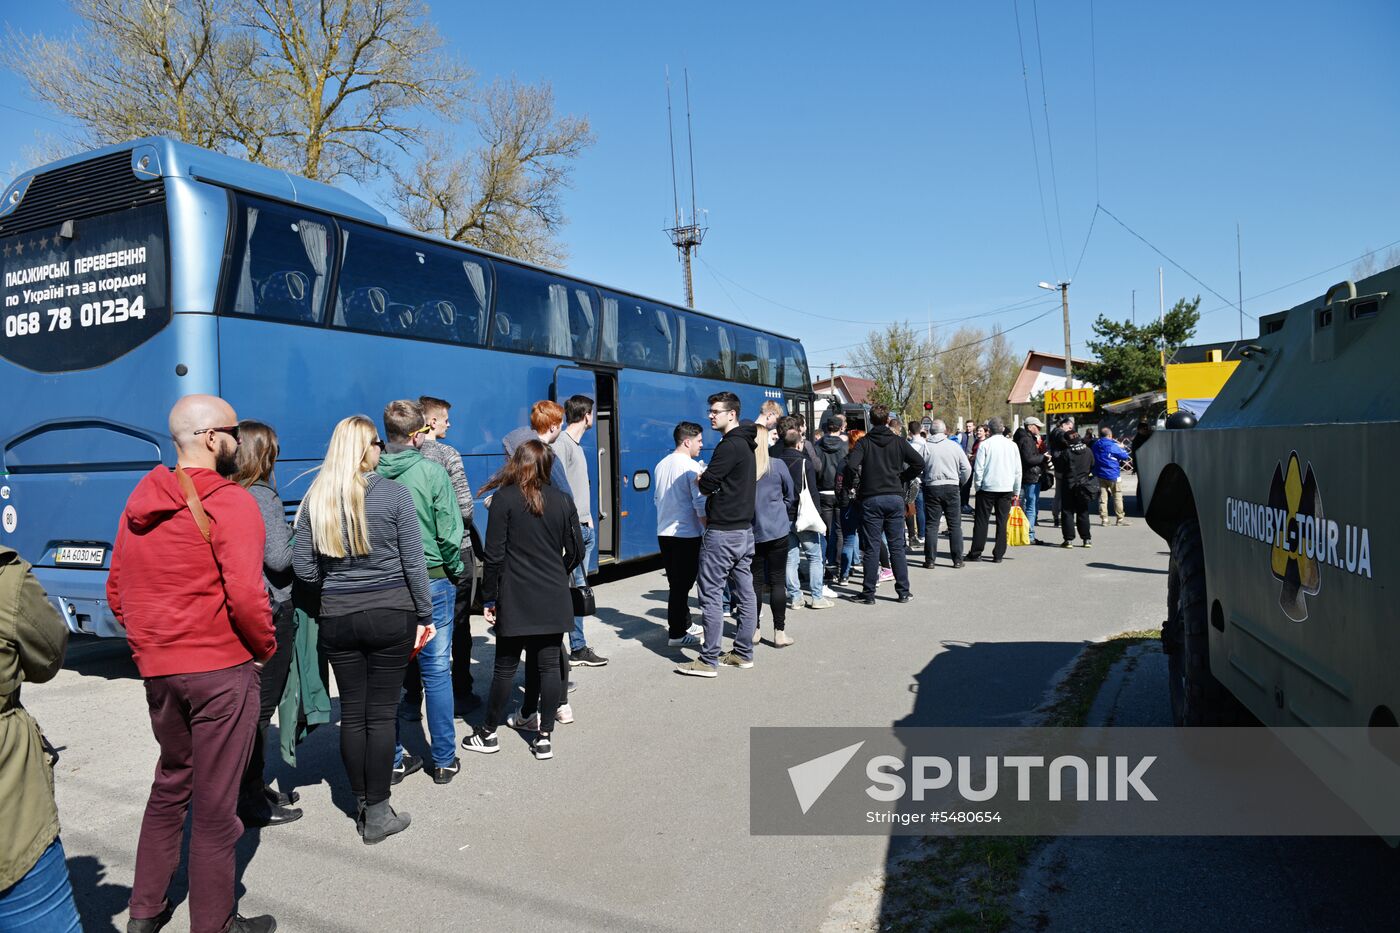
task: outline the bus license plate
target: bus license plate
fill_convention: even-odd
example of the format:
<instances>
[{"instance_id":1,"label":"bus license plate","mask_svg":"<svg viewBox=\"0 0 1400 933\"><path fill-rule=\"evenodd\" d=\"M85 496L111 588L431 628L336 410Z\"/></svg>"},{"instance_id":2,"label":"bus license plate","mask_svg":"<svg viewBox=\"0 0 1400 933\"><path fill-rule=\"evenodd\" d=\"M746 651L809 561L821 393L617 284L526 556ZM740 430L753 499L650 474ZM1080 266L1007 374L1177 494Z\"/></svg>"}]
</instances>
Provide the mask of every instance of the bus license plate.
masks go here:
<instances>
[{"instance_id":1,"label":"bus license plate","mask_svg":"<svg viewBox=\"0 0 1400 933\"><path fill-rule=\"evenodd\" d=\"M56 552L55 560L56 564L67 564L102 567L105 557L105 547L59 547Z\"/></svg>"}]
</instances>

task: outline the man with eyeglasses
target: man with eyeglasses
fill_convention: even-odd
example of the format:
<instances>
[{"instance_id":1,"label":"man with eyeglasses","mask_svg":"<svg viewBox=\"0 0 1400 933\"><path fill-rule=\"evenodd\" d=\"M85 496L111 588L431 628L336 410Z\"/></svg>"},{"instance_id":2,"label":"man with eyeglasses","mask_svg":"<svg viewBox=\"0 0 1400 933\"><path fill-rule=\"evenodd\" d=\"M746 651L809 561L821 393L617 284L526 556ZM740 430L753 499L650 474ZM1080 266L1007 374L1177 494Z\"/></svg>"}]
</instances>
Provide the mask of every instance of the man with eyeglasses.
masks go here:
<instances>
[{"instance_id":1,"label":"man with eyeglasses","mask_svg":"<svg viewBox=\"0 0 1400 933\"><path fill-rule=\"evenodd\" d=\"M708 415L711 427L723 435L707 468L697 479L698 490L707 497L706 509L707 521L701 546L698 580L703 619L704 641L699 658L676 667L678 674L714 678L719 665L742 669L753 668L753 641L756 625L756 604L752 581L752 563L754 555L753 521L755 507L757 424L740 422L740 401L734 393L726 391L710 395ZM729 584L737 628L732 651L720 655L723 627L723 588Z\"/></svg>"},{"instance_id":2,"label":"man with eyeglasses","mask_svg":"<svg viewBox=\"0 0 1400 933\"><path fill-rule=\"evenodd\" d=\"M196 395L182 397L170 411L169 428L178 463L174 472L159 464L141 480L126 503L119 525L107 585L108 604L126 631L134 660L144 681L151 726L161 750L138 841L128 930L151 933L169 923L173 909L166 894L180 860L184 823L193 803L188 866L190 928L194 931L270 931L277 925L269 915L247 919L235 915L235 845L245 829L236 812L239 787L252 750L259 715L261 668L277 650L271 608L263 583L264 523L253 495L225 477L235 471L238 442L237 416L230 404L214 396Z\"/></svg>"}]
</instances>

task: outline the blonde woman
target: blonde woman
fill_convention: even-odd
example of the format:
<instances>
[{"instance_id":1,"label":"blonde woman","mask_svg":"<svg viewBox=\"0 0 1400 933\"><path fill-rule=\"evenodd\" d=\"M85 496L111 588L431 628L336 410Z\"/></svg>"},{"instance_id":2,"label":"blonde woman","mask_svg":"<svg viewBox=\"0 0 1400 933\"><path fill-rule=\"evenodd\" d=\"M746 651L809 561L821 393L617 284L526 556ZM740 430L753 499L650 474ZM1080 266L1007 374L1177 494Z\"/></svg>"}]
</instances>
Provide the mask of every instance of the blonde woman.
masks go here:
<instances>
[{"instance_id":1,"label":"blonde woman","mask_svg":"<svg viewBox=\"0 0 1400 933\"><path fill-rule=\"evenodd\" d=\"M388 802L396 738L395 715L405 670L414 650L432 637L432 610L424 552L413 500L407 488L374 472L384 448L373 423L361 414L341 420L333 432L325 461L302 503L294 539L293 565L298 578L321 587L319 645L334 671L341 698L341 754L359 806L357 825L365 843L374 844L410 825L408 813L396 814Z\"/></svg>"}]
</instances>

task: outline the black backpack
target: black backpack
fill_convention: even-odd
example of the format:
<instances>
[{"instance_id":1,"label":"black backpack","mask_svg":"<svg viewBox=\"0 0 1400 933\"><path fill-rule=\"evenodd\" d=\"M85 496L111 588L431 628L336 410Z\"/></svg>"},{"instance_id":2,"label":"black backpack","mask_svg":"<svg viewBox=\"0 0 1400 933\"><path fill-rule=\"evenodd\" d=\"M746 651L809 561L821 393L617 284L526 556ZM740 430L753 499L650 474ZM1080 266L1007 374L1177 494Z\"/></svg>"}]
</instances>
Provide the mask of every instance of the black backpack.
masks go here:
<instances>
[{"instance_id":1,"label":"black backpack","mask_svg":"<svg viewBox=\"0 0 1400 933\"><path fill-rule=\"evenodd\" d=\"M819 463L817 467L818 491L834 491L837 486L837 481L843 469L846 458L846 451L840 449L836 450L829 450L823 445L819 445L817 449L819 456Z\"/></svg>"}]
</instances>

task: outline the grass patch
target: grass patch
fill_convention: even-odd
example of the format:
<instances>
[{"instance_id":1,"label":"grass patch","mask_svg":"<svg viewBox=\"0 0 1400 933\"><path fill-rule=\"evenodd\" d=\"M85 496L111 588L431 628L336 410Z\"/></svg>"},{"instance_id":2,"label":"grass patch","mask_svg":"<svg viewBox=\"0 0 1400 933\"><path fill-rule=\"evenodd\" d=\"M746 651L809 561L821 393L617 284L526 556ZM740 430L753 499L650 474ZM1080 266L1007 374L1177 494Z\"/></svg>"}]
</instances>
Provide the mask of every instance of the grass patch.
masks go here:
<instances>
[{"instance_id":1,"label":"grass patch","mask_svg":"<svg viewBox=\"0 0 1400 933\"><path fill-rule=\"evenodd\" d=\"M944 931L948 933L994 933L1008 929L1016 919L1011 899L1019 888L1024 870L1047 838L1034 836L967 836L963 837L926 837L918 842L918 848L892 868L885 884L878 930L895 932ZM1131 647L1160 639L1157 630L1127 631L1086 647L1046 707L1042 724L1048 726L1085 726L1089 712L1111 669Z\"/></svg>"}]
</instances>

